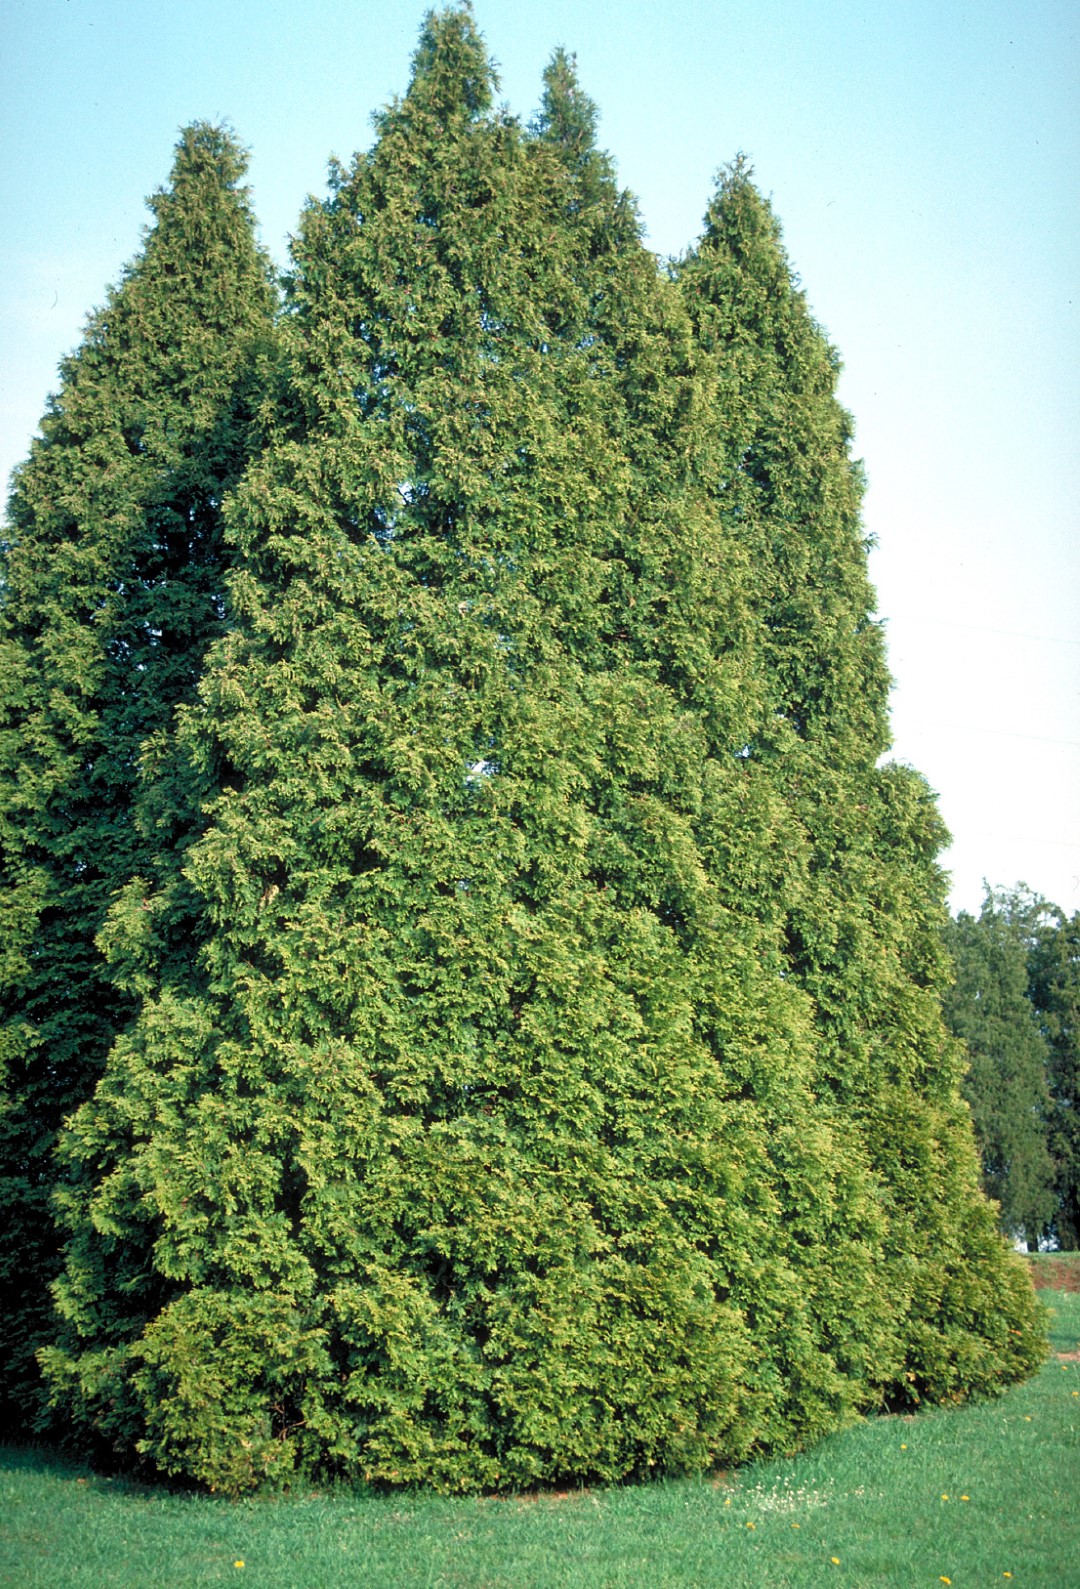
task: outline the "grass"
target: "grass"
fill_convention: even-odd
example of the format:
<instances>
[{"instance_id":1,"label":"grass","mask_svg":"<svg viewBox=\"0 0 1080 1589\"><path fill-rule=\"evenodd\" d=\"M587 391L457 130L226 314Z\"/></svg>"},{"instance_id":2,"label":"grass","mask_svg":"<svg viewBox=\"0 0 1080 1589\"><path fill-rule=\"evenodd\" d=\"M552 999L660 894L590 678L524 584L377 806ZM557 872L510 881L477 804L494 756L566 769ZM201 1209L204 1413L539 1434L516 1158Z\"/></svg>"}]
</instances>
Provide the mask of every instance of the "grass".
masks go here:
<instances>
[{"instance_id":1,"label":"grass","mask_svg":"<svg viewBox=\"0 0 1080 1589\"><path fill-rule=\"evenodd\" d=\"M0 1582L24 1589L176 1589L225 1583L270 1589L520 1589L683 1589L802 1589L806 1586L953 1586L964 1589L1011 1583L1022 1589L1080 1587L1080 1522L1075 1504L1080 1468L1080 1293L1044 1292L1052 1311L1052 1346L1056 1354L1036 1378L995 1401L957 1409L867 1420L796 1458L748 1467L726 1477L528 1497L449 1500L420 1495L309 1494L232 1502L108 1479L35 1450L0 1450Z\"/></svg>"}]
</instances>

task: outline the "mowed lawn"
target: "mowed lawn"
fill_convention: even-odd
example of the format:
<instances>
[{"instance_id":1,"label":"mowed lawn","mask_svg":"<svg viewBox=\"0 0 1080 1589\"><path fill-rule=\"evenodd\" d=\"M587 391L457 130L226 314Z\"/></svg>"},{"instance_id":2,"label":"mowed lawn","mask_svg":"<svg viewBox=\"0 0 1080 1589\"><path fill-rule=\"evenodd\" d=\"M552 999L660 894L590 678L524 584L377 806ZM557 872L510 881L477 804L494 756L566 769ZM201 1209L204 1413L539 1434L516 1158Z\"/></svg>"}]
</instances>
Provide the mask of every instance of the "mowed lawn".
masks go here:
<instances>
[{"instance_id":1,"label":"mowed lawn","mask_svg":"<svg viewBox=\"0 0 1080 1589\"><path fill-rule=\"evenodd\" d=\"M1052 1312L1053 1356L1037 1378L990 1403L912 1416L869 1419L802 1455L711 1478L534 1496L446 1500L419 1494L306 1493L233 1502L108 1479L35 1450L0 1450L0 1583L28 1589L184 1589L190 1585L272 1586L276 1589L420 1586L462 1589L705 1586L727 1589L784 1589L788 1586L933 1586L1065 1589L1080 1585L1080 1292L1043 1291Z\"/></svg>"}]
</instances>

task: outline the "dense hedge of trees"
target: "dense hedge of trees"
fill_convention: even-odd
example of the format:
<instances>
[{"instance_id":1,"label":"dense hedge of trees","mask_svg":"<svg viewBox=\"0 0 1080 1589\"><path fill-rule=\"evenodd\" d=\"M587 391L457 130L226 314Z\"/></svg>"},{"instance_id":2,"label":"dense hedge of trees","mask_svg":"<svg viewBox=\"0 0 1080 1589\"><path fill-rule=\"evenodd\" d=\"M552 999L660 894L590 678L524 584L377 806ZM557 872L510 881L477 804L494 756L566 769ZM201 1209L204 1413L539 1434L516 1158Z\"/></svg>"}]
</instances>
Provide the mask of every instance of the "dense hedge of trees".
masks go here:
<instances>
[{"instance_id":1,"label":"dense hedge of trees","mask_svg":"<svg viewBox=\"0 0 1080 1589\"><path fill-rule=\"evenodd\" d=\"M698 246L669 269L644 250L634 206L594 141L596 112L559 51L531 126L494 107L495 75L467 8L427 17L407 94L378 117L377 138L303 213L278 318L241 193L236 145L205 127L186 134L145 250L76 355L13 497L5 565L2 803L9 1031L4 1159L8 1205L32 1204L36 1243L52 1253L45 1202L58 1218L61 1270L28 1276L13 1396L46 1405L82 1437L232 1493L297 1471L470 1489L690 1470L806 1443L866 1409L987 1393L1031 1371L1046 1350L1034 1295L981 1190L958 1045L943 1025L941 823L921 778L887 763L887 674L868 575L849 419L835 399L838 362L795 285L773 215L740 161L721 177ZM177 258L157 264L167 218L177 225ZM196 167L208 191L186 207Z\"/></svg>"},{"instance_id":2,"label":"dense hedge of trees","mask_svg":"<svg viewBox=\"0 0 1080 1589\"><path fill-rule=\"evenodd\" d=\"M947 929L947 943L955 964L955 983L945 996L947 1023L968 1049L971 1064L962 1088L971 1106L986 1191L999 1202L1002 1229L1034 1250L1042 1242L1074 1251L1080 1242L1080 915L1071 917L1021 886L1011 890L988 890L978 918L962 911Z\"/></svg>"}]
</instances>

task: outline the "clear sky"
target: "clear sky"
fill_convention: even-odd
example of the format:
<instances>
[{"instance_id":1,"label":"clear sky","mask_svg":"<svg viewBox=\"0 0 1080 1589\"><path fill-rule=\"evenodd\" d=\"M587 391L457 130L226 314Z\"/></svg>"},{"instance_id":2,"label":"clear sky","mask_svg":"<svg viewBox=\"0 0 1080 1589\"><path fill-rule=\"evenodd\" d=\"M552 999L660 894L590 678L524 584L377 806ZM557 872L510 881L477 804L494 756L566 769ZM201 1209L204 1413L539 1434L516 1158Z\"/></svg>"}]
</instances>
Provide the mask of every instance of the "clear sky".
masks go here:
<instances>
[{"instance_id":1,"label":"clear sky","mask_svg":"<svg viewBox=\"0 0 1080 1589\"><path fill-rule=\"evenodd\" d=\"M743 149L778 213L812 308L845 359L841 396L856 418L856 448L869 470L866 527L879 543L871 559L894 670L894 753L928 775L952 832L953 906L977 910L983 886L1025 882L1071 912L1080 908L1080 34L1076 0L911 0L904 6L841 0L581 0L475 0L509 107L528 118L552 47L576 51L582 83L601 108L600 136L638 200L651 248L676 254L695 240L717 168ZM6 0L0 19L0 475L24 456L63 354L77 345L83 321L140 246L145 196L167 179L178 127L195 119L228 120L253 153L250 177L264 242L281 265L305 195L325 192L326 160L370 145L370 113L405 88L424 4L406 0Z\"/></svg>"}]
</instances>

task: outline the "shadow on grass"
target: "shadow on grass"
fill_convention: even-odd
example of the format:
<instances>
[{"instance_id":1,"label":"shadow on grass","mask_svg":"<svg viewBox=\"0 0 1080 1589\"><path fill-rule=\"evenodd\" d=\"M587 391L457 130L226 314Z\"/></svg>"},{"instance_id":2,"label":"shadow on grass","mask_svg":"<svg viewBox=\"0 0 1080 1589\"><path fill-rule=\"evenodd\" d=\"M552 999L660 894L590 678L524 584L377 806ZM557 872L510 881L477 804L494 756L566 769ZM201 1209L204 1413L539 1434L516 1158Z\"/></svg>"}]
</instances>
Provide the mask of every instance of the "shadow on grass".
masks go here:
<instances>
[{"instance_id":1,"label":"shadow on grass","mask_svg":"<svg viewBox=\"0 0 1080 1589\"><path fill-rule=\"evenodd\" d=\"M116 1497L153 1499L165 1495L175 1499L202 1501L213 1499L204 1490L154 1473L140 1474L69 1452L60 1447L40 1441L0 1442L0 1474L38 1478L76 1486L90 1493Z\"/></svg>"}]
</instances>

